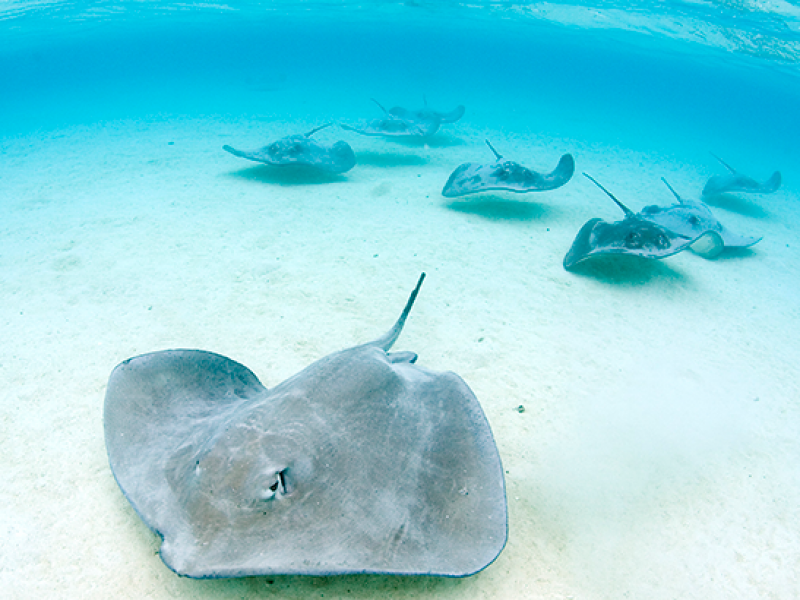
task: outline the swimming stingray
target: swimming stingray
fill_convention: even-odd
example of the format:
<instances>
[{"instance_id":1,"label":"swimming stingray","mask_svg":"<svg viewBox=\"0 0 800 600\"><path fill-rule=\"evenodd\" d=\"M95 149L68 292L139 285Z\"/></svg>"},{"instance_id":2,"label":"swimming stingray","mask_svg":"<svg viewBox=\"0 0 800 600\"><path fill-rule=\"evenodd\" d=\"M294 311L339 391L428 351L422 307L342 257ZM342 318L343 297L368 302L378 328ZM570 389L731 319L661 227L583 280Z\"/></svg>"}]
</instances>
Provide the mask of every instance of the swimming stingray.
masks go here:
<instances>
[{"instance_id":1,"label":"swimming stingray","mask_svg":"<svg viewBox=\"0 0 800 600\"><path fill-rule=\"evenodd\" d=\"M752 246L763 238L745 237L733 233L720 223L713 214L708 206L701 202L686 200L682 199L663 176L662 181L666 184L679 203L664 207L654 205L646 206L640 211L639 216L674 232L690 238L698 235L702 236L698 241L691 245L691 250L706 258L712 258L718 255L724 248L742 248ZM703 236L707 232L715 234Z\"/></svg>"},{"instance_id":2,"label":"swimming stingray","mask_svg":"<svg viewBox=\"0 0 800 600\"><path fill-rule=\"evenodd\" d=\"M739 174L738 172L716 155L711 153L717 160L731 172L725 175L712 176L706 183L702 192L702 196L708 197L729 192L738 192L771 193L777 190L781 184L781 172L775 171L770 178L763 183L761 183L747 176Z\"/></svg>"},{"instance_id":3,"label":"swimming stingray","mask_svg":"<svg viewBox=\"0 0 800 600\"><path fill-rule=\"evenodd\" d=\"M442 191L444 197L456 197L491 190L504 190L519 193L553 190L568 183L574 172L575 165L573 157L569 154L563 155L554 171L548 174L541 174L530 170L513 161L503 161L503 157L494 149L487 139L486 143L495 155L498 162L490 164L465 163L456 168L450 176Z\"/></svg>"},{"instance_id":4,"label":"swimming stingray","mask_svg":"<svg viewBox=\"0 0 800 600\"><path fill-rule=\"evenodd\" d=\"M355 155L351 147L345 141L339 141L329 147L314 141L311 137L314 133L331 125L328 123L310 131L306 134L287 136L259 149L248 151L237 150L226 144L223 149L239 157L276 166L297 165L304 165L335 174L341 174L353 168L356 163Z\"/></svg>"},{"instance_id":5,"label":"swimming stingray","mask_svg":"<svg viewBox=\"0 0 800 600\"><path fill-rule=\"evenodd\" d=\"M385 114L384 118L373 120L362 126L352 126L340 122L342 128L367 136L406 137L428 137L436 133L443 121L442 117L456 120L461 116L458 112L460 108L463 115L463 107L459 107L450 113L444 114L433 111L408 111L399 107L395 107L389 112L376 100L372 99L381 109Z\"/></svg>"},{"instance_id":6,"label":"swimming stingray","mask_svg":"<svg viewBox=\"0 0 800 600\"><path fill-rule=\"evenodd\" d=\"M395 325L379 339L325 356L269 391L247 367L221 355L198 350L168 350L134 357L118 365L110 376L105 402L105 436L110 465L121 489L145 523L163 538L160 555L167 566L182 575L197 578L237 577L271 574L327 575L365 573L466 576L483 569L497 557L508 537L503 468L488 423L474 394L460 377L450 372L435 372L414 365L416 353L388 351L400 334L424 278L423 274Z\"/></svg>"},{"instance_id":7,"label":"swimming stingray","mask_svg":"<svg viewBox=\"0 0 800 600\"><path fill-rule=\"evenodd\" d=\"M390 114L407 121L421 121L425 122L433 118L439 120L441 124L454 123L461 119L465 113L465 107L461 104L447 114L427 108L427 102L425 102L425 108L414 111L400 107L393 107L388 112Z\"/></svg>"},{"instance_id":8,"label":"swimming stingray","mask_svg":"<svg viewBox=\"0 0 800 600\"><path fill-rule=\"evenodd\" d=\"M630 255L653 259L660 259L677 254L705 236L711 237L714 233L704 232L694 235L686 235L674 232L633 212L623 204L612 194L590 176L583 174L599 187L621 208L625 215L624 220L610 223L598 218L590 219L580 230L564 259L564 268L570 270L578 263L594 256L605 254L617 254Z\"/></svg>"}]
</instances>

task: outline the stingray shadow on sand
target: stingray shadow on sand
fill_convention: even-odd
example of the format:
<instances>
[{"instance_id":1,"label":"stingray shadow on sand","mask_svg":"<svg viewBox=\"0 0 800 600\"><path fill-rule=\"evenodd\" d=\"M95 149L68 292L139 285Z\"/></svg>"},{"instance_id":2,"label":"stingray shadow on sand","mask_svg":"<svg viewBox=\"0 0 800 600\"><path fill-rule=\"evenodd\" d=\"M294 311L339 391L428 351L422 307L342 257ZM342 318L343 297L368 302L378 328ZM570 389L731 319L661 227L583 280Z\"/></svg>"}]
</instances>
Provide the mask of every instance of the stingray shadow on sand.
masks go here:
<instances>
[{"instance_id":1,"label":"stingray shadow on sand","mask_svg":"<svg viewBox=\"0 0 800 600\"><path fill-rule=\"evenodd\" d=\"M358 153L358 161L360 165L384 168L398 167L421 166L427 165L429 161L422 157L412 154L404 154L390 151L386 152L367 151Z\"/></svg>"},{"instance_id":2,"label":"stingray shadow on sand","mask_svg":"<svg viewBox=\"0 0 800 600\"><path fill-rule=\"evenodd\" d=\"M440 132L428 138L409 137L387 138L397 145L413 148L446 148L467 145L464 140L451 134Z\"/></svg>"},{"instance_id":3,"label":"stingray shadow on sand","mask_svg":"<svg viewBox=\"0 0 800 600\"><path fill-rule=\"evenodd\" d=\"M762 219L771 217L769 211L757 203L747 198L731 193L723 193L716 195L702 198L705 204L719 208L745 216Z\"/></svg>"},{"instance_id":4,"label":"stingray shadow on sand","mask_svg":"<svg viewBox=\"0 0 800 600\"><path fill-rule=\"evenodd\" d=\"M463 213L477 215L490 220L499 221L524 221L541 220L552 215L559 209L549 204L542 204L526 201L512 200L499 195L484 195L478 199L452 200L444 204L448 209Z\"/></svg>"},{"instance_id":5,"label":"stingray shadow on sand","mask_svg":"<svg viewBox=\"0 0 800 600\"><path fill-rule=\"evenodd\" d=\"M226 176L267 184L286 186L327 184L345 182L349 181L346 176L322 171L313 167L302 165L296 165L277 167L266 165L261 165L228 172Z\"/></svg>"},{"instance_id":6,"label":"stingray shadow on sand","mask_svg":"<svg viewBox=\"0 0 800 600\"><path fill-rule=\"evenodd\" d=\"M687 275L664 262L636 256L626 257L626 260L620 260L614 255L595 256L592 260L580 262L570 269L570 274L593 279L607 285L636 287L644 285L662 284L666 287L672 288L677 284L687 281Z\"/></svg>"}]
</instances>

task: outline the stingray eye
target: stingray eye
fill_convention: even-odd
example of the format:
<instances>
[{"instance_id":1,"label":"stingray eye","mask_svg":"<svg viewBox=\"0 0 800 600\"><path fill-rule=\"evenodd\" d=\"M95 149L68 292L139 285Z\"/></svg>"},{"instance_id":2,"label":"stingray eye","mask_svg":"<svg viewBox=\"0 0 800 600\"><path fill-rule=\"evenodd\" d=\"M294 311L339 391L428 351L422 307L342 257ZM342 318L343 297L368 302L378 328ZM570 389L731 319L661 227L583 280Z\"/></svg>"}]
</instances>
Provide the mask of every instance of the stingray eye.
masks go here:
<instances>
[{"instance_id":1,"label":"stingray eye","mask_svg":"<svg viewBox=\"0 0 800 600\"><path fill-rule=\"evenodd\" d=\"M258 498L263 501L267 501L282 497L290 494L293 488L289 474L289 469L287 468L275 473L273 481L263 489Z\"/></svg>"},{"instance_id":2,"label":"stingray eye","mask_svg":"<svg viewBox=\"0 0 800 600\"><path fill-rule=\"evenodd\" d=\"M630 248L636 249L642 247L642 243L641 234L636 231L631 231L626 235L625 240L625 247Z\"/></svg>"},{"instance_id":3,"label":"stingray eye","mask_svg":"<svg viewBox=\"0 0 800 600\"><path fill-rule=\"evenodd\" d=\"M699 218L695 215L691 215L688 219L689 223L692 225L698 225L700 222Z\"/></svg>"},{"instance_id":4,"label":"stingray eye","mask_svg":"<svg viewBox=\"0 0 800 600\"><path fill-rule=\"evenodd\" d=\"M663 234L659 234L655 239L656 246L660 249L666 249L669 245L669 241L667 237Z\"/></svg>"}]
</instances>

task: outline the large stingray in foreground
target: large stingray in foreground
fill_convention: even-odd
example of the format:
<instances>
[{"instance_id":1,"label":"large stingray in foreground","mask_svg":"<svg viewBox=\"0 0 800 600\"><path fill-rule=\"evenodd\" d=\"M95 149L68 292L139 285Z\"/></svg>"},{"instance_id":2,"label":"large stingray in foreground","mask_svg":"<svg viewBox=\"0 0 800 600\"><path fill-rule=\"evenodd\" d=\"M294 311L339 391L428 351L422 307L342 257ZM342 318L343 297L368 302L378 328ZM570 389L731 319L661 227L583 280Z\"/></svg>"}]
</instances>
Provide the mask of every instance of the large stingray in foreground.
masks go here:
<instances>
[{"instance_id":1,"label":"large stingray in foreground","mask_svg":"<svg viewBox=\"0 0 800 600\"><path fill-rule=\"evenodd\" d=\"M629 255L652 259L666 258L684 250L694 243L706 238L714 242L716 234L705 232L690 236L676 233L635 213L628 208L593 178L583 174L604 191L622 210L625 215L624 220L610 223L596 217L586 222L577 235L563 262L564 269L570 270L578 263L597 255L610 254Z\"/></svg>"},{"instance_id":2,"label":"large stingray in foreground","mask_svg":"<svg viewBox=\"0 0 800 600\"><path fill-rule=\"evenodd\" d=\"M442 122L453 122L442 120L447 119L457 120L463 113L463 107L459 107L450 113L439 113L431 110L411 111L395 106L391 111L387 111L377 100L372 99L381 109L384 113L384 118L374 119L363 125L356 126L339 123L343 129L353 131L362 135L369 136L400 137L429 137L437 132Z\"/></svg>"},{"instance_id":3,"label":"large stingray in foreground","mask_svg":"<svg viewBox=\"0 0 800 600\"><path fill-rule=\"evenodd\" d=\"M703 188L702 195L708 197L730 192L772 193L780 187L782 178L780 171L775 171L769 179L762 183L754 179L739 173L719 157L712 153L712 155L725 167L729 170L729 174L724 175L711 176Z\"/></svg>"},{"instance_id":4,"label":"large stingray in foreground","mask_svg":"<svg viewBox=\"0 0 800 600\"><path fill-rule=\"evenodd\" d=\"M259 162L277 166L300 165L311 167L334 174L341 174L353 168L356 163L355 155L351 147L345 141L339 141L331 146L325 146L310 138L314 133L331 125L328 123L302 135L287 136L259 149L247 151L238 150L225 144L223 149L236 156Z\"/></svg>"},{"instance_id":5,"label":"large stingray in foreground","mask_svg":"<svg viewBox=\"0 0 800 600\"><path fill-rule=\"evenodd\" d=\"M468 194L493 190L502 190L520 193L553 190L567 183L574 173L575 164L572 155L568 154L563 155L554 171L548 174L542 174L532 171L513 161L503 161L503 157L494 149L487 139L486 143L495 155L497 162L491 164L465 163L456 168L450 176L442 191L444 197L456 197Z\"/></svg>"},{"instance_id":6,"label":"large stingray in foreground","mask_svg":"<svg viewBox=\"0 0 800 600\"><path fill-rule=\"evenodd\" d=\"M665 207L650 205L643 208L638 215L676 233L691 237L709 232L717 234L704 236L691 246L691 250L706 258L712 258L718 255L726 248L743 248L751 246L759 242L762 238L740 236L727 229L713 214L709 207L701 202L682 199L663 176L662 179L679 203Z\"/></svg>"},{"instance_id":7,"label":"large stingray in foreground","mask_svg":"<svg viewBox=\"0 0 800 600\"><path fill-rule=\"evenodd\" d=\"M387 353L401 332L424 277L423 273L395 326L376 340L326 356L268 391L247 367L220 355L198 350L171 350L147 354L124 361L111 373L105 401L105 434L110 466L124 494L147 525L163 538L160 554L166 565L181 575L198 578L234 577L271 574L325 575L363 573L467 576L484 568L496 558L508 537L503 470L490 428L474 394L459 376L416 367L414 352Z\"/></svg>"}]
</instances>

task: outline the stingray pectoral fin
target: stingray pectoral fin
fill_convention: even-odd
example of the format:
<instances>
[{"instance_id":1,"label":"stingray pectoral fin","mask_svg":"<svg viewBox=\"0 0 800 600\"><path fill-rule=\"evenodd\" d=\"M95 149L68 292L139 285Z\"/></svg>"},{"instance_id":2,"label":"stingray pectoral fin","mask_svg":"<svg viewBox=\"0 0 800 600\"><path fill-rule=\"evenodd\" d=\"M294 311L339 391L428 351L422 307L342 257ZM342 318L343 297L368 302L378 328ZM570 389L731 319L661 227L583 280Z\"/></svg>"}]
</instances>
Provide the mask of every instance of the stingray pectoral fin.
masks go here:
<instances>
[{"instance_id":1,"label":"stingray pectoral fin","mask_svg":"<svg viewBox=\"0 0 800 600\"><path fill-rule=\"evenodd\" d=\"M721 235L715 231L707 231L690 244L690 249L697 254L707 259L716 258L723 250L725 245Z\"/></svg>"},{"instance_id":2,"label":"stingray pectoral fin","mask_svg":"<svg viewBox=\"0 0 800 600\"><path fill-rule=\"evenodd\" d=\"M470 193L479 190L473 186L480 184L481 176L477 173L479 166L472 163L463 163L456 168L450 175L441 192L444 197L456 197ZM470 173L469 177L466 172Z\"/></svg>"},{"instance_id":3,"label":"stingray pectoral fin","mask_svg":"<svg viewBox=\"0 0 800 600\"><path fill-rule=\"evenodd\" d=\"M350 145L343 141L339 141L329 148L328 153L334 164L330 171L334 173L343 173L353 168L356 164L356 157Z\"/></svg>"},{"instance_id":4,"label":"stingray pectoral fin","mask_svg":"<svg viewBox=\"0 0 800 600\"><path fill-rule=\"evenodd\" d=\"M575 169L575 162L573 156L568 153L561 157L557 166L550 174L543 176L543 178L547 185L547 189L554 189L563 186L570 180L574 173Z\"/></svg>"},{"instance_id":5,"label":"stingray pectoral fin","mask_svg":"<svg viewBox=\"0 0 800 600\"><path fill-rule=\"evenodd\" d=\"M238 157L245 158L249 158L248 154L251 154L244 151L238 150L228 145L224 145L222 149Z\"/></svg>"},{"instance_id":6,"label":"stingray pectoral fin","mask_svg":"<svg viewBox=\"0 0 800 600\"><path fill-rule=\"evenodd\" d=\"M761 192L766 193L771 193L777 190L780 186L782 181L782 177L780 172L776 171L762 186Z\"/></svg>"},{"instance_id":7,"label":"stingray pectoral fin","mask_svg":"<svg viewBox=\"0 0 800 600\"><path fill-rule=\"evenodd\" d=\"M461 119L465 113L465 107L462 105L460 105L448 113L443 113L437 112L436 114L440 119L442 123L453 123Z\"/></svg>"},{"instance_id":8,"label":"stingray pectoral fin","mask_svg":"<svg viewBox=\"0 0 800 600\"><path fill-rule=\"evenodd\" d=\"M592 232L597 224L604 221L600 218L593 218L586 222L579 231L572 245L564 258L563 265L565 269L569 271L578 263L586 259L591 255L593 248L591 241Z\"/></svg>"}]
</instances>

